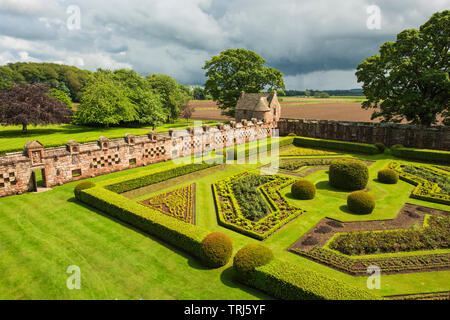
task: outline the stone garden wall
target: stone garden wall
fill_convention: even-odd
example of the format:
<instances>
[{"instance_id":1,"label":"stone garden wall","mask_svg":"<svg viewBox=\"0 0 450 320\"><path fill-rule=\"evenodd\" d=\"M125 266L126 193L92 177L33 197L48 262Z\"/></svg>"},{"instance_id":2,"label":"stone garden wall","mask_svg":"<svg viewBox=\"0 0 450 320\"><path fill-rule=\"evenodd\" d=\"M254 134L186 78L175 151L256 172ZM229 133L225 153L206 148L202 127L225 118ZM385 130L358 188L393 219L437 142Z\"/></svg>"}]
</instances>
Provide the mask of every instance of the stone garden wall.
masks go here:
<instances>
[{"instance_id":1,"label":"stone garden wall","mask_svg":"<svg viewBox=\"0 0 450 320\"><path fill-rule=\"evenodd\" d=\"M173 159L194 154L199 154L210 151L265 138L271 135L276 123L269 123L257 122L254 118L253 121L232 122L228 125L220 124L214 127L206 126L184 130L178 130L163 134L156 134L152 132L146 135L138 136L127 134L124 138L111 140L101 136L97 142L79 144L75 141L70 141L64 146L52 148L44 148L40 142L36 141L28 142L25 146L24 152L9 153L0 157L0 197L34 191L36 187L36 181L33 177L33 172L42 172L43 187L51 187L69 182L122 170Z\"/></svg>"},{"instance_id":2,"label":"stone garden wall","mask_svg":"<svg viewBox=\"0 0 450 320\"><path fill-rule=\"evenodd\" d=\"M450 150L450 132L449 127L439 126L428 128L421 128L417 126L398 124L390 124L359 122L343 122L328 120L288 119L281 119L278 123L280 137L293 133L300 136L334 140L339 140L372 144L377 142L381 142L388 146L396 144L401 144L406 147L447 150Z\"/></svg>"}]
</instances>

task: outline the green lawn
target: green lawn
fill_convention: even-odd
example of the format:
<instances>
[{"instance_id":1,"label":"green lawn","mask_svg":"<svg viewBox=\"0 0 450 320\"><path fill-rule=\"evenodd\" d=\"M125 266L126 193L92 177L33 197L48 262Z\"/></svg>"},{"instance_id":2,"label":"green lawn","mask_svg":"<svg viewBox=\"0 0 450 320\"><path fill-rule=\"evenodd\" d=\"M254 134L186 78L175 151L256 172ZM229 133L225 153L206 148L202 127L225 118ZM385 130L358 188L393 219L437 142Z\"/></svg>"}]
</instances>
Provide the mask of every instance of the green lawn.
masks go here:
<instances>
[{"instance_id":1,"label":"green lawn","mask_svg":"<svg viewBox=\"0 0 450 320\"><path fill-rule=\"evenodd\" d=\"M239 284L232 279L231 263L219 269L206 269L194 258L156 239L119 222L96 210L74 201L73 190L76 183L70 183L41 194L28 194L0 199L0 299L258 299L268 299L266 295ZM277 257L297 263L303 268L317 271L360 287L366 287L366 278L347 275L288 252L286 248L294 242L325 216L346 220L367 219L385 219L394 217L402 205L407 202L448 210L449 206L410 199L409 194L413 187L401 180L397 186L381 184L373 180L378 170L391 160L389 155L363 156L363 158L378 161L369 167L371 177L369 188L377 199L377 207L370 216L357 216L347 213L342 207L345 202L345 194L327 187L325 170L316 172L307 178L319 185L316 200L302 201L290 199L292 203L308 210L305 214L294 220L263 242L272 249ZM259 165L226 165L220 171L212 167L210 175L191 175L187 178L164 182L154 188L151 192L164 192L196 182L196 218L197 224L212 231L221 231L231 236L236 250L246 244L260 242L218 225L211 189L211 183L239 172L256 169ZM450 290L450 271L442 271L382 276L380 294L389 295ZM68 290L66 286L66 268L74 264L81 268L81 290ZM91 180L100 181L158 167L169 166L170 161L98 177ZM285 188L284 192L289 199L289 190ZM143 199L146 195L140 195L135 200Z\"/></svg>"},{"instance_id":2,"label":"green lawn","mask_svg":"<svg viewBox=\"0 0 450 320\"><path fill-rule=\"evenodd\" d=\"M136 135L143 135L148 133L152 127L132 128L115 127L107 128L101 128L70 125L50 125L48 126L28 126L28 132L24 134L21 126L0 126L0 155L6 152L21 151L28 140L38 140L46 147L50 147L63 145L70 140L75 140L81 143L96 141L101 135L111 139L124 137L128 133ZM161 125L156 128L156 132L167 132L170 128L177 129L181 129L194 125L194 120L187 121L181 119L174 122ZM203 121L203 124L214 125L219 121Z\"/></svg>"}]
</instances>

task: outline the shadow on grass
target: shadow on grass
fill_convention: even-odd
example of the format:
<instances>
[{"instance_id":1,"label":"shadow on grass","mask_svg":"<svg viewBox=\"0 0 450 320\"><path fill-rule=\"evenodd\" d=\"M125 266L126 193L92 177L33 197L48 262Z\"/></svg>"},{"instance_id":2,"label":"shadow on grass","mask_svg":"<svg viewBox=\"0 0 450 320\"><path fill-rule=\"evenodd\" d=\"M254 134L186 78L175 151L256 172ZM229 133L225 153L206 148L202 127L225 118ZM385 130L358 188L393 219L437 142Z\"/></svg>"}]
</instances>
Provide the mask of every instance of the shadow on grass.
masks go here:
<instances>
[{"instance_id":1,"label":"shadow on grass","mask_svg":"<svg viewBox=\"0 0 450 320\"><path fill-rule=\"evenodd\" d=\"M265 294L260 291L253 288L247 286L241 283L236 280L236 276L232 265L224 270L223 271L220 276L220 279L223 284L229 287L239 289L251 294L260 299L270 300L273 299L273 298Z\"/></svg>"},{"instance_id":2,"label":"shadow on grass","mask_svg":"<svg viewBox=\"0 0 450 320\"><path fill-rule=\"evenodd\" d=\"M339 208L342 212L356 216L361 216L370 215L370 213L365 214L363 213L356 213L349 210L347 205L341 205Z\"/></svg>"},{"instance_id":3,"label":"shadow on grass","mask_svg":"<svg viewBox=\"0 0 450 320\"><path fill-rule=\"evenodd\" d=\"M348 191L343 190L332 187L327 180L323 180L316 183L316 189L321 190L325 190L335 192L344 193L348 193Z\"/></svg>"}]
</instances>

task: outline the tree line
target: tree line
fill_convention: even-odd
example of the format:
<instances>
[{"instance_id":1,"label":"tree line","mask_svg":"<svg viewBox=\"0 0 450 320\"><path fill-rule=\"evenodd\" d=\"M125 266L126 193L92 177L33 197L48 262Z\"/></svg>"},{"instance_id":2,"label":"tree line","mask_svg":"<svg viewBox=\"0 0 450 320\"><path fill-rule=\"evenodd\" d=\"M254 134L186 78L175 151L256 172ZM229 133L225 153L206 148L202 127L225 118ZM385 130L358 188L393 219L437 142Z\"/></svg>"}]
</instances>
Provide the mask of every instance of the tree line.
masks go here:
<instances>
[{"instance_id":1,"label":"tree line","mask_svg":"<svg viewBox=\"0 0 450 320\"><path fill-rule=\"evenodd\" d=\"M139 75L133 70L121 69L113 71L100 69L94 72L79 69L75 67L48 63L15 63L0 67L0 123L4 125L22 125L24 132L29 124L46 124L69 123L92 126L133 126L150 125L154 127L161 123L171 122L179 117L187 107L188 102L192 95L192 89L180 84L173 78L167 75L154 74L146 76ZM72 101L80 103L74 111Z\"/></svg>"}]
</instances>

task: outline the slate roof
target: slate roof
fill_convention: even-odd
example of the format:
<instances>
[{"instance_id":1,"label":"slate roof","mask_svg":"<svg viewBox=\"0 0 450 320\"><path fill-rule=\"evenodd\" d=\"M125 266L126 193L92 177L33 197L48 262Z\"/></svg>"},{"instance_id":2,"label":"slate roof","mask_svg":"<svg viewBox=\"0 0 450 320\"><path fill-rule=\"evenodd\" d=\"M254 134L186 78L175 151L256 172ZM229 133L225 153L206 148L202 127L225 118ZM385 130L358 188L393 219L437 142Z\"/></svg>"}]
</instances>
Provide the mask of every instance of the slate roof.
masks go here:
<instances>
[{"instance_id":1,"label":"slate roof","mask_svg":"<svg viewBox=\"0 0 450 320\"><path fill-rule=\"evenodd\" d=\"M274 96L274 93L243 93L239 99L236 106L236 110L242 110L261 111L265 112L270 110L269 106Z\"/></svg>"}]
</instances>

